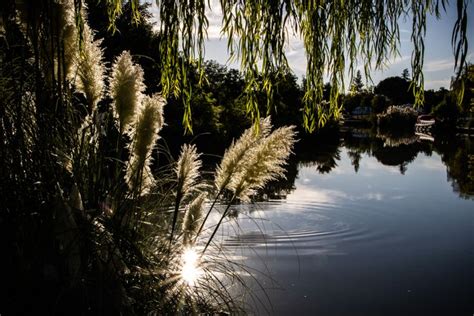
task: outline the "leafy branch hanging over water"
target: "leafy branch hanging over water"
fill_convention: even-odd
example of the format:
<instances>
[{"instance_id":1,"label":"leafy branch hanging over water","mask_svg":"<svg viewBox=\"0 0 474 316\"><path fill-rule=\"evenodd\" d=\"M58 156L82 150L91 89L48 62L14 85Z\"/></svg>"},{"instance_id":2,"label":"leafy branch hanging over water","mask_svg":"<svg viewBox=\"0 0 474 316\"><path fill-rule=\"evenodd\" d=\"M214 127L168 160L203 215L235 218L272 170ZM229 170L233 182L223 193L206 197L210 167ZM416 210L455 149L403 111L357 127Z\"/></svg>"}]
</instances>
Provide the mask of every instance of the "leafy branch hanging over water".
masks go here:
<instances>
[{"instance_id":1,"label":"leafy branch hanging over water","mask_svg":"<svg viewBox=\"0 0 474 316\"><path fill-rule=\"evenodd\" d=\"M304 118L304 126L310 133L333 117L337 118L340 113L339 94L345 89L344 74L347 69L351 80L359 61L364 66L365 76L370 79L371 71L382 68L389 59L397 56L400 43L399 21L404 18L412 18L412 92L415 97L415 105L422 105L424 101L424 89L423 66L425 45L424 40L428 15L439 17L449 4L447 0L414 1L398 0L305 1L221 0L220 4L223 17L221 33L227 37L230 58L240 62L246 82L245 91L247 112L256 124L260 117L257 94L263 90L267 97L267 114L270 110L275 87L271 79L276 73L285 73L289 67L285 54L285 48L292 36L301 36L307 57ZM188 131L192 131L190 100L192 92L188 74L191 65L196 64L200 70L204 54L204 43L209 22L206 16L207 0L187 1L158 1L161 39L160 50L162 64L161 85L165 97L171 94L183 96L185 107L183 123ZM456 71L458 76L465 65L468 51L467 32L467 0L457 0L457 19L453 28L452 39ZM110 25L114 26L114 21L121 12L122 0L106 0ZM323 103L323 79L325 72L329 75L332 88L329 103ZM139 14L135 8L134 17Z\"/></svg>"}]
</instances>

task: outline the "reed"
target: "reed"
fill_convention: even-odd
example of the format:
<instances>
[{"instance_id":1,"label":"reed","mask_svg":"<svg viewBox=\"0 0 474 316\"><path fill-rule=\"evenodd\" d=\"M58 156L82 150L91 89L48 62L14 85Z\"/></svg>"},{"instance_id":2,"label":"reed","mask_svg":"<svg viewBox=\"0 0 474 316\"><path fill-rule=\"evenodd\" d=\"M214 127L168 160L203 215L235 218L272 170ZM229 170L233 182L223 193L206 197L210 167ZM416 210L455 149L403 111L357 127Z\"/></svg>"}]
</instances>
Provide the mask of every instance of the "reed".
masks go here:
<instances>
[{"instance_id":1,"label":"reed","mask_svg":"<svg viewBox=\"0 0 474 316\"><path fill-rule=\"evenodd\" d=\"M266 183L272 180L283 177L285 171L284 167L294 145L296 135L294 126L278 128L268 136L262 139L260 143L253 148L249 150L244 168L235 173L228 185L228 189L239 199L244 202L250 201L250 197L257 190L264 187Z\"/></svg>"},{"instance_id":2,"label":"reed","mask_svg":"<svg viewBox=\"0 0 474 316\"><path fill-rule=\"evenodd\" d=\"M242 134L237 141L233 141L229 148L225 152L220 164L217 167L214 179L214 185L217 190L213 203L206 214L198 230L197 235L199 235L203 229L206 222L215 205L222 193L227 187L232 179L233 175L240 174L245 167L248 153L253 146L255 146L271 132L271 120L269 116L268 118L261 119L258 126L253 125Z\"/></svg>"},{"instance_id":3,"label":"reed","mask_svg":"<svg viewBox=\"0 0 474 316\"><path fill-rule=\"evenodd\" d=\"M79 34L76 23L74 0L61 0L59 4L60 11L58 15L59 19L59 29L61 33L62 40L64 44L63 53L63 67L64 73L66 78L71 80L75 75L73 70L79 47L77 40Z\"/></svg>"}]
</instances>

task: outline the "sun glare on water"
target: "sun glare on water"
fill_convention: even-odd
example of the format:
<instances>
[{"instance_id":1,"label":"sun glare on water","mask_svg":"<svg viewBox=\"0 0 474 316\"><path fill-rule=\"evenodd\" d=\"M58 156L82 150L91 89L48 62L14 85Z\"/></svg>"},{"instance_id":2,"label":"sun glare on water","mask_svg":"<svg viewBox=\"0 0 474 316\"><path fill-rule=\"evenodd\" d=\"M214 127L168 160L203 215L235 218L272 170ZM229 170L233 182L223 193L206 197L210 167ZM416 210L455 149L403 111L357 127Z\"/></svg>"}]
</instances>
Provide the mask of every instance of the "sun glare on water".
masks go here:
<instances>
[{"instance_id":1,"label":"sun glare on water","mask_svg":"<svg viewBox=\"0 0 474 316\"><path fill-rule=\"evenodd\" d=\"M199 257L194 249L189 248L185 250L182 256L183 263L181 271L181 278L190 286L194 286L196 281L203 273L202 269L198 265L198 261Z\"/></svg>"}]
</instances>

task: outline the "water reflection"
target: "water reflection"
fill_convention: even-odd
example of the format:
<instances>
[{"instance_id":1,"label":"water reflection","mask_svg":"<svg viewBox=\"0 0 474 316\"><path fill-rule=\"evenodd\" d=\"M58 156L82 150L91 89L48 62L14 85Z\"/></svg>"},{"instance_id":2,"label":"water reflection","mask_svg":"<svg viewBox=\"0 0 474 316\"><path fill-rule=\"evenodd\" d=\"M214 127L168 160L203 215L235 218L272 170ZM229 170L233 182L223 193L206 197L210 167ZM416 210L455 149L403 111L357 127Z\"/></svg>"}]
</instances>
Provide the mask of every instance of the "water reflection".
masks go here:
<instances>
[{"instance_id":1,"label":"water reflection","mask_svg":"<svg viewBox=\"0 0 474 316\"><path fill-rule=\"evenodd\" d=\"M287 179L273 182L262 192L261 199L268 199L284 198L295 189L295 181L298 176L298 166L314 168L319 174L329 174L335 170L341 158L341 149L345 148L355 174L359 172L364 157L374 157L381 165L398 167L399 173L403 175L407 172L410 164L421 154L428 157L434 152L441 156L447 172L447 180L452 184L453 190L463 198L472 198L474 194L474 143L472 137L463 136L445 137L441 136L437 137L420 134L395 135L378 131L377 132L361 129L354 129L321 138L302 139L297 145L296 152L288 166Z\"/></svg>"},{"instance_id":2,"label":"water reflection","mask_svg":"<svg viewBox=\"0 0 474 316\"><path fill-rule=\"evenodd\" d=\"M423 135L396 135L366 130L347 130L330 137L303 139L299 142L288 168L287 180L272 183L260 196L265 202L248 205L234 205L232 215L221 232L230 255L252 271L264 271L254 279L249 277L247 283L262 301L270 298L271 306L265 311L256 304L251 307L252 313L323 315L472 315L474 288L474 214L473 210L474 184L474 156L473 137L427 137Z\"/></svg>"}]
</instances>

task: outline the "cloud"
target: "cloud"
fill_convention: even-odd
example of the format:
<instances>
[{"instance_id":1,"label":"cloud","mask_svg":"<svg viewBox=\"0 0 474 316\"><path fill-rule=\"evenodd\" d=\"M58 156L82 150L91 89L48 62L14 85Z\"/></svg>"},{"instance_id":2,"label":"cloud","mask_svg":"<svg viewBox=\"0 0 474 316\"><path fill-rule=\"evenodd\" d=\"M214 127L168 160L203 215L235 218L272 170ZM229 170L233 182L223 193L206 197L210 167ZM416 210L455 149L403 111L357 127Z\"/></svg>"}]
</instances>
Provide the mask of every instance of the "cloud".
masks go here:
<instances>
[{"instance_id":1,"label":"cloud","mask_svg":"<svg viewBox=\"0 0 474 316\"><path fill-rule=\"evenodd\" d=\"M208 30L207 29L209 39L220 39L221 37L222 21L223 15L220 4L219 0L210 0L210 6L206 8L205 13L209 23Z\"/></svg>"},{"instance_id":2,"label":"cloud","mask_svg":"<svg viewBox=\"0 0 474 316\"><path fill-rule=\"evenodd\" d=\"M435 60L427 62L424 66L424 72L433 72L449 70L453 70L454 68L454 60L455 59L451 58L449 59L445 59Z\"/></svg>"},{"instance_id":3,"label":"cloud","mask_svg":"<svg viewBox=\"0 0 474 316\"><path fill-rule=\"evenodd\" d=\"M389 61L389 65L393 66L398 64L405 63L405 62L410 60L411 59L411 55L405 55L401 56L396 56L393 60Z\"/></svg>"},{"instance_id":4,"label":"cloud","mask_svg":"<svg viewBox=\"0 0 474 316\"><path fill-rule=\"evenodd\" d=\"M448 88L449 88L451 83L451 79L443 79L439 80L425 80L424 86L425 84L425 89L437 89L441 87Z\"/></svg>"}]
</instances>

